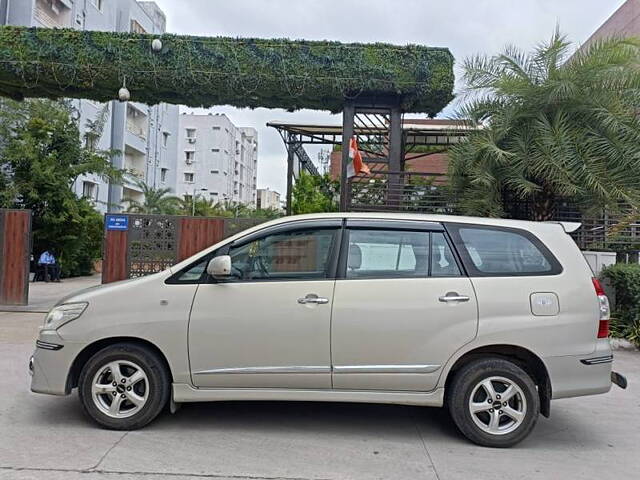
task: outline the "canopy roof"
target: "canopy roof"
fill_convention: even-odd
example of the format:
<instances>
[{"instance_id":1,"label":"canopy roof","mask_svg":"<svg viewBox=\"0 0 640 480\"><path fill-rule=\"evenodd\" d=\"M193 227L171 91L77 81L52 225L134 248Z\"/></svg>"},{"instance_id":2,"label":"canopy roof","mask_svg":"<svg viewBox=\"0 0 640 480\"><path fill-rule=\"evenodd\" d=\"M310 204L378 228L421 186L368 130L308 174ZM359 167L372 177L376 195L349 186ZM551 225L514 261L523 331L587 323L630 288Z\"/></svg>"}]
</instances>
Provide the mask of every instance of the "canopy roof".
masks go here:
<instances>
[{"instance_id":1,"label":"canopy roof","mask_svg":"<svg viewBox=\"0 0 640 480\"><path fill-rule=\"evenodd\" d=\"M414 45L364 44L297 40L186 36L84 31L69 29L50 29L4 26L0 28L0 95L12 97L85 98L102 102L117 98L119 89L126 83L133 100L152 105L160 102L206 107L225 104L241 107L283 108L290 110L305 108L337 112L342 110L345 102L357 98L387 98L400 105L403 111L425 113L433 117L453 99L453 58L448 49Z\"/></svg>"}]
</instances>

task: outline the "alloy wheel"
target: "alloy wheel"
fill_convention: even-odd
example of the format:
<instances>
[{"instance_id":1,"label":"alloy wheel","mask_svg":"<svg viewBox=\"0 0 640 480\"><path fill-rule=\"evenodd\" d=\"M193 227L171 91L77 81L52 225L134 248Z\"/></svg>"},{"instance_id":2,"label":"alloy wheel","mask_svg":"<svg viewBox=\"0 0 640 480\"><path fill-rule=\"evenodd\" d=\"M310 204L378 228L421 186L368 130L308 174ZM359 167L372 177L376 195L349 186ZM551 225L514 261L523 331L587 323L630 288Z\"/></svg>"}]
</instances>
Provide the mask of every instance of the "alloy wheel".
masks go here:
<instances>
[{"instance_id":1,"label":"alloy wheel","mask_svg":"<svg viewBox=\"0 0 640 480\"><path fill-rule=\"evenodd\" d=\"M99 369L94 376L91 386L93 402L100 411L111 418L126 418L136 414L145 406L149 395L149 383L147 375L139 365L130 361L120 360L109 362Z\"/></svg>"},{"instance_id":2,"label":"alloy wheel","mask_svg":"<svg viewBox=\"0 0 640 480\"><path fill-rule=\"evenodd\" d=\"M504 435L515 431L522 423L526 417L527 409L526 399L523 390L513 381L505 377L493 376L481 381L475 386L469 398L469 411L476 426L486 433L493 435Z\"/></svg>"}]
</instances>

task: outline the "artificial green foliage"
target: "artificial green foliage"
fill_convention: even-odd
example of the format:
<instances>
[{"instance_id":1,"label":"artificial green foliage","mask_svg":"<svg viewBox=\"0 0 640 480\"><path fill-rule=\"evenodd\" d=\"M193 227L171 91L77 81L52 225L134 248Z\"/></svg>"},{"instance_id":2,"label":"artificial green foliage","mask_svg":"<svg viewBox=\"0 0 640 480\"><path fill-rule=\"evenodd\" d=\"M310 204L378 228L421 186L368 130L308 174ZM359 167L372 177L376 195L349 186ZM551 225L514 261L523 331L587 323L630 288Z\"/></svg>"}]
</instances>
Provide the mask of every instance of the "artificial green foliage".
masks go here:
<instances>
[{"instance_id":1,"label":"artificial green foliage","mask_svg":"<svg viewBox=\"0 0 640 480\"><path fill-rule=\"evenodd\" d=\"M634 207L640 205L640 120L637 113L640 106L640 39L610 39L591 43L571 57L571 45L557 30L551 39L528 54L513 47L494 57L479 55L464 62L464 102L459 114L478 129L470 133L468 140L455 145L450 151L450 171L451 181L464 213L479 215L500 216L504 214L502 203L505 197L525 201L531 206L530 220L550 220L560 200L567 199L583 208L613 209L622 203Z\"/></svg>"},{"instance_id":2,"label":"artificial green foliage","mask_svg":"<svg viewBox=\"0 0 640 480\"><path fill-rule=\"evenodd\" d=\"M103 102L116 98L125 78L133 100L149 104L163 102L198 107L228 104L239 107L262 107L294 110L303 108L341 111L345 98L366 97L391 97L399 99L406 111L436 114L451 101L453 85L453 58L448 49L413 45L397 46L386 44L345 44L327 41L293 41L285 39L267 39L184 36L82 31L70 29L47 29L5 26L0 28L0 94L17 99L25 97L63 97L86 98ZM159 37L164 45L160 52L152 52L151 41Z\"/></svg>"},{"instance_id":3,"label":"artificial green foliage","mask_svg":"<svg viewBox=\"0 0 640 480\"><path fill-rule=\"evenodd\" d=\"M32 210L32 252L36 258L45 250L52 251L61 265L64 277L91 273L93 262L101 256L103 218L87 200L78 198L71 189L73 183L80 175L93 173L118 181L119 173L110 166L109 153L86 148L81 145L79 128L72 116L71 108L65 103L45 100L33 100L20 103L8 100L0 100L0 166L0 208L23 208Z\"/></svg>"},{"instance_id":4,"label":"artificial green foliage","mask_svg":"<svg viewBox=\"0 0 640 480\"><path fill-rule=\"evenodd\" d=\"M338 202L339 182L332 180L328 175L318 176L311 175L302 171L293 188L292 197L292 214L302 214L326 212L333 212L338 210Z\"/></svg>"}]
</instances>

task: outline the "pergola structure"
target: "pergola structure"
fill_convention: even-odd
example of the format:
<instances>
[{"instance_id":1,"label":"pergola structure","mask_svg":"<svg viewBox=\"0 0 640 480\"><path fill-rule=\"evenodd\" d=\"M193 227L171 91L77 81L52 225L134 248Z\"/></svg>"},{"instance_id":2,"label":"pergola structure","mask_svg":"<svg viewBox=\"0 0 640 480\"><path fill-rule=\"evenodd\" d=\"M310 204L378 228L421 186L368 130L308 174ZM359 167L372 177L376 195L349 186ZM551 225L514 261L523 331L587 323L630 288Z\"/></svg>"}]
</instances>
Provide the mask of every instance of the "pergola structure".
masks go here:
<instances>
[{"instance_id":1,"label":"pergola structure","mask_svg":"<svg viewBox=\"0 0 640 480\"><path fill-rule=\"evenodd\" d=\"M304 149L305 145L327 145L341 148L342 156L340 182L340 211L375 209L399 209L411 173L406 170L405 160L409 154L414 159L443 151L462 140L470 131L470 127L463 122L413 119L404 119L401 109L392 103L360 99L356 102L347 102L343 110L343 125L322 125L272 121L266 124L279 132L287 151L287 189L286 202L287 214L291 214L292 186L302 170L316 176L319 172ZM347 178L349 140L355 136L358 140L363 158L370 168L372 176ZM367 188L370 194L374 183L377 189L375 206L355 203L354 194L360 190L352 188L357 184L368 184ZM427 177L437 175L422 171L419 175Z\"/></svg>"}]
</instances>

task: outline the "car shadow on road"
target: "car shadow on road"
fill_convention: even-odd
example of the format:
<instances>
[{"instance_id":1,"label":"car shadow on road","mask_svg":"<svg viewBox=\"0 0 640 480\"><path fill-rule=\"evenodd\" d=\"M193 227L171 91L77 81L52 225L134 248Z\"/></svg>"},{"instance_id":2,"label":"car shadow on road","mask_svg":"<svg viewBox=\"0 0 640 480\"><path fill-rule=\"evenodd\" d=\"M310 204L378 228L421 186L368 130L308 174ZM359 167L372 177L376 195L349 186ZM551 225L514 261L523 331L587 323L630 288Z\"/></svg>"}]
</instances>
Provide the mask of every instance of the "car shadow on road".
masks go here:
<instances>
[{"instance_id":1,"label":"car shadow on road","mask_svg":"<svg viewBox=\"0 0 640 480\"><path fill-rule=\"evenodd\" d=\"M236 402L184 403L175 415L165 411L152 423L143 430L156 434L175 434L191 432L221 432L228 433L253 431L260 434L293 432L314 432L319 435L342 437L382 436L391 440L413 439L418 436L427 441L438 440L448 444L470 445L457 430L446 409L396 405L354 403L238 401ZM550 419L541 417L532 435L520 445L529 448L549 449L555 446L580 448L591 445L597 446L597 437L579 417L568 414L564 411L556 411ZM35 410L38 422L52 427L95 428L95 424L82 412L82 408L76 396L57 399L38 398L39 403L47 399L46 404Z\"/></svg>"}]
</instances>

